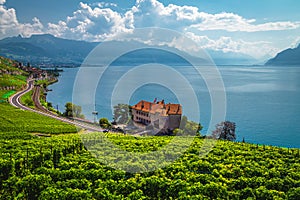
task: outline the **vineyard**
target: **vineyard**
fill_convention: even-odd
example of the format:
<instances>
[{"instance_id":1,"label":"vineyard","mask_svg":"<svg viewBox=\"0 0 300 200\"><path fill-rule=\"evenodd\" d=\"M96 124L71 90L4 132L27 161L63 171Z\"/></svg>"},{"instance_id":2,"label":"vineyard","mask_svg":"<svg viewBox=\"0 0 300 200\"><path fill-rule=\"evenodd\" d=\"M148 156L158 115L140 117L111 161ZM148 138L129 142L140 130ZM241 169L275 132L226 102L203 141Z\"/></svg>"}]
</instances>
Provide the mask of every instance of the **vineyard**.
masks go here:
<instances>
[{"instance_id":1,"label":"vineyard","mask_svg":"<svg viewBox=\"0 0 300 200\"><path fill-rule=\"evenodd\" d=\"M1 155L0 174L1 181L0 196L4 199L122 199L243 199L251 198L256 199L300 199L300 162L299 149L285 149L268 146L260 146L244 143L238 143L222 141L218 141L210 153L203 157L199 156L203 142L202 138L195 138L186 150L184 145L179 146L171 151L163 151L157 156L166 157L179 157L173 163L162 168L142 173L129 173L123 170L114 169L102 163L101 154L109 160L115 159L115 163L124 161L128 166L143 169L149 167L143 164L155 163L156 157L143 157L147 162L141 162L142 158L132 157L127 158L122 155L111 152L112 148L103 148L103 144L112 143L122 150L133 153L145 153L162 149L166 145L170 145L174 137L135 137L112 134L104 135L100 133L52 136L48 138L38 138L22 132L9 132L0 134L0 151ZM179 137L182 143L188 139L184 137ZM98 160L94 155L98 153Z\"/></svg>"}]
</instances>

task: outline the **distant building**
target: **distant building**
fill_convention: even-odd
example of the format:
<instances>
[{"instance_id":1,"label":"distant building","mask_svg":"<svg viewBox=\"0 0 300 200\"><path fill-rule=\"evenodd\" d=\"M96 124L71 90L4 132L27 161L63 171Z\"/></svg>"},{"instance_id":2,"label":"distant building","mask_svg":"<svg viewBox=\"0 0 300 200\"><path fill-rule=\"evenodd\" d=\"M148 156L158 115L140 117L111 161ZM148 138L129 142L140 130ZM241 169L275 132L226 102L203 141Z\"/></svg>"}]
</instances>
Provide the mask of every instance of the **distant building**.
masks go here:
<instances>
[{"instance_id":1,"label":"distant building","mask_svg":"<svg viewBox=\"0 0 300 200\"><path fill-rule=\"evenodd\" d=\"M135 105L131 107L132 109L132 113L133 121L137 123L140 123L146 125L152 125L154 129L158 129L164 131L172 131L180 126L182 112L182 108L180 104L170 104L172 103L165 104L164 100L160 101L157 101L156 99L152 102L145 101L143 100L141 101Z\"/></svg>"}]
</instances>

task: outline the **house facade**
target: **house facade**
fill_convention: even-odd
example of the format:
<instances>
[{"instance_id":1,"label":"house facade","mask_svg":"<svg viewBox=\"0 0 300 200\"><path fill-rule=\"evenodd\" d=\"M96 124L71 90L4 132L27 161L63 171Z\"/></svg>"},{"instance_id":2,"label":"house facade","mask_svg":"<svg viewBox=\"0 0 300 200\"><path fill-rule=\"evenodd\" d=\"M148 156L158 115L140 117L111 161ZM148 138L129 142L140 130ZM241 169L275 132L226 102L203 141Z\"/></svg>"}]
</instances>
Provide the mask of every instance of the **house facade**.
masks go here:
<instances>
[{"instance_id":1,"label":"house facade","mask_svg":"<svg viewBox=\"0 0 300 200\"><path fill-rule=\"evenodd\" d=\"M142 124L147 126L152 124L153 128L165 131L169 130L172 131L180 126L182 112L182 108L180 104L170 104L172 103L165 104L164 100L160 101L156 101L156 99L152 102L150 102L142 100L135 105L131 107L132 109L132 117L134 122Z\"/></svg>"}]
</instances>

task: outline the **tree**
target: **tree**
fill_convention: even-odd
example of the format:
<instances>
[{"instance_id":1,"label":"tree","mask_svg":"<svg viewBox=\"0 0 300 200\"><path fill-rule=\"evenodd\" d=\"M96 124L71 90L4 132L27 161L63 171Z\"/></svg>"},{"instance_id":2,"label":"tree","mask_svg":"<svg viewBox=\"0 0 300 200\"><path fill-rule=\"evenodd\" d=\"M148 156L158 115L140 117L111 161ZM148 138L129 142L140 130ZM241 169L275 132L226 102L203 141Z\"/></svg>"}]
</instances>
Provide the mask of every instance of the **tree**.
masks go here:
<instances>
[{"instance_id":1,"label":"tree","mask_svg":"<svg viewBox=\"0 0 300 200\"><path fill-rule=\"evenodd\" d=\"M183 135L183 131L184 130L177 128L173 130L173 134L176 136L178 136Z\"/></svg>"},{"instance_id":2,"label":"tree","mask_svg":"<svg viewBox=\"0 0 300 200\"><path fill-rule=\"evenodd\" d=\"M119 104L115 106L114 107L114 118L115 122L122 124L126 124L129 123L129 122L131 118L131 110L129 105L125 104Z\"/></svg>"},{"instance_id":3,"label":"tree","mask_svg":"<svg viewBox=\"0 0 300 200\"><path fill-rule=\"evenodd\" d=\"M233 141L236 139L235 128L236 130L236 124L234 122L226 121L224 122L222 122L216 125L216 130L214 130L212 134L214 138L219 139Z\"/></svg>"},{"instance_id":4,"label":"tree","mask_svg":"<svg viewBox=\"0 0 300 200\"><path fill-rule=\"evenodd\" d=\"M111 124L107 118L102 118L99 120L99 124L101 128L105 128L106 129L111 128L112 125Z\"/></svg>"},{"instance_id":5,"label":"tree","mask_svg":"<svg viewBox=\"0 0 300 200\"><path fill-rule=\"evenodd\" d=\"M67 102L65 105L65 112L62 114L67 117L71 117L84 118L84 116L85 115L81 114L82 110L81 106L76 105L70 102Z\"/></svg>"},{"instance_id":6,"label":"tree","mask_svg":"<svg viewBox=\"0 0 300 200\"><path fill-rule=\"evenodd\" d=\"M32 99L25 99L25 102L24 100L25 105L30 106L34 106L34 103Z\"/></svg>"},{"instance_id":7,"label":"tree","mask_svg":"<svg viewBox=\"0 0 300 200\"><path fill-rule=\"evenodd\" d=\"M202 129L203 128L201 124L191 121L188 120L187 116L182 116L180 124L180 128L176 130L176 129L172 132L176 135L193 135L200 136L200 132Z\"/></svg>"}]
</instances>

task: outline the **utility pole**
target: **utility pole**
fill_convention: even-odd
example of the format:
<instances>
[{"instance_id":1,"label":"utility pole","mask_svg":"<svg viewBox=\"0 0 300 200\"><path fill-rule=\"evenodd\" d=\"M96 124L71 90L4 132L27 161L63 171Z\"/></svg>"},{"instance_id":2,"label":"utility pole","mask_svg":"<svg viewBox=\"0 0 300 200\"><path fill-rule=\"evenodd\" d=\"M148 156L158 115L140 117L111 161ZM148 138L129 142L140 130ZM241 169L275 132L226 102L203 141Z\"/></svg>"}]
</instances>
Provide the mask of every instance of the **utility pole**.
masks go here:
<instances>
[{"instance_id":1,"label":"utility pole","mask_svg":"<svg viewBox=\"0 0 300 200\"><path fill-rule=\"evenodd\" d=\"M97 119L98 113L96 110L96 102L94 106L94 111L92 113L94 116L94 123L96 124L97 123Z\"/></svg>"}]
</instances>

